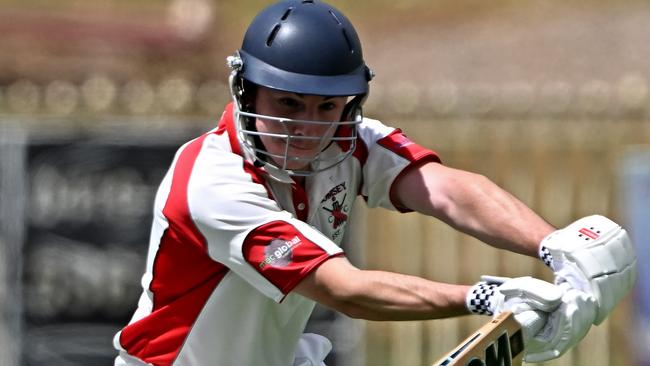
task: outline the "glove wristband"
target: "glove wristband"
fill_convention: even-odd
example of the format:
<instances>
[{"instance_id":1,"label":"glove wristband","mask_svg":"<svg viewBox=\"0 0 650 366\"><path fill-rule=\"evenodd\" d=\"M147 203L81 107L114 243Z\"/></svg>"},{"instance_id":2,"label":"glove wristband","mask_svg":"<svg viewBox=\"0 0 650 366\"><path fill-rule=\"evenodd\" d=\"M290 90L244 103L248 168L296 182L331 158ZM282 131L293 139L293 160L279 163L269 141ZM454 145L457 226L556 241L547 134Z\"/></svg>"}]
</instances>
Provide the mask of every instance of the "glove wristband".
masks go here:
<instances>
[{"instance_id":1,"label":"glove wristband","mask_svg":"<svg viewBox=\"0 0 650 366\"><path fill-rule=\"evenodd\" d=\"M553 261L553 257L550 251L545 245L541 244L539 248L538 254L539 258L543 261L545 265L552 269L553 269L552 263Z\"/></svg>"},{"instance_id":2,"label":"glove wristband","mask_svg":"<svg viewBox=\"0 0 650 366\"><path fill-rule=\"evenodd\" d=\"M468 293L466 299L466 306L469 311L474 314L485 315L493 315L493 303L492 303L497 291L498 284L489 284L485 282L479 282L473 286Z\"/></svg>"}]
</instances>

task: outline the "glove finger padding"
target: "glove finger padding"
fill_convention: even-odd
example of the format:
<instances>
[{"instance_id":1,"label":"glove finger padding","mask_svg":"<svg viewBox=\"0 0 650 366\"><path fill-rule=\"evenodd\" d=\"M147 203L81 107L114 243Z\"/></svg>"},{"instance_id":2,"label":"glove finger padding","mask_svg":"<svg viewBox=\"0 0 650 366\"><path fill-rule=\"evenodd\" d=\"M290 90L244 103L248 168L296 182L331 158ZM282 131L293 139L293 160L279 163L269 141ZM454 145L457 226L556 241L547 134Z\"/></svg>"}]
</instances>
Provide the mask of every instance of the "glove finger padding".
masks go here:
<instances>
[{"instance_id":1,"label":"glove finger padding","mask_svg":"<svg viewBox=\"0 0 650 366\"><path fill-rule=\"evenodd\" d=\"M547 312L553 311L561 304L562 290L553 284L527 276L525 277L514 278L504 282L498 288L499 292L503 295L503 304L501 309L497 309L497 313L507 310L512 311L517 305L522 303L528 305L530 310L541 310Z\"/></svg>"},{"instance_id":2,"label":"glove finger padding","mask_svg":"<svg viewBox=\"0 0 650 366\"><path fill-rule=\"evenodd\" d=\"M542 248L546 248L551 258L551 265L556 275L555 283L567 282L573 287L592 295L597 303L597 315L594 320L594 324L600 324L613 309L616 305L633 287L636 277L636 257L633 246L626 231L612 220L599 215L593 215L578 220L565 228L552 233L542 241Z\"/></svg>"},{"instance_id":3,"label":"glove finger padding","mask_svg":"<svg viewBox=\"0 0 650 366\"><path fill-rule=\"evenodd\" d=\"M568 289L562 298L562 303L558 308L548 316L548 320L544 326L534 337L530 338L526 346L526 352L524 360L530 363L547 361L561 356L583 339L588 332L592 324L597 312L597 306L593 297L582 291L563 286Z\"/></svg>"}]
</instances>

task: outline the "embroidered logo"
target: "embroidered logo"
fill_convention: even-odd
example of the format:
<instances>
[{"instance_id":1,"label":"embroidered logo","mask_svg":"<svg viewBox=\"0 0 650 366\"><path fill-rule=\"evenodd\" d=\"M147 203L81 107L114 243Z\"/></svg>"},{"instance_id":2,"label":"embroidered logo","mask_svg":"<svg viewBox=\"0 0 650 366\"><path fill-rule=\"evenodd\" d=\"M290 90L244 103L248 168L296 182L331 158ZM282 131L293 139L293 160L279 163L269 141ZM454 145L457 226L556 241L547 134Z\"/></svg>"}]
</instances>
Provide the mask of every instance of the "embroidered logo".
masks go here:
<instances>
[{"instance_id":1,"label":"embroidered logo","mask_svg":"<svg viewBox=\"0 0 650 366\"><path fill-rule=\"evenodd\" d=\"M333 225L331 226L336 230L347 222L349 209L348 205L345 202L347 195L345 182L344 182L332 188L325 196L321 202L321 207L329 213L328 222ZM335 235L335 237L339 235L338 230Z\"/></svg>"}]
</instances>

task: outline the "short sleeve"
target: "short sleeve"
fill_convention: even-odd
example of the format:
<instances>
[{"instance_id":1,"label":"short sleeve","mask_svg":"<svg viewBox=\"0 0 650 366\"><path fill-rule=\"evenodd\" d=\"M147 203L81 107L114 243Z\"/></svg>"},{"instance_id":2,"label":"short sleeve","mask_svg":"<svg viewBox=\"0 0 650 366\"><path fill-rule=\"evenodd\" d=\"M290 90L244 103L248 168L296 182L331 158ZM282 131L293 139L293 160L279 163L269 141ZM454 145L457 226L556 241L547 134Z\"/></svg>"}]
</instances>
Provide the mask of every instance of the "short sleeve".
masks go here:
<instances>
[{"instance_id":1,"label":"short sleeve","mask_svg":"<svg viewBox=\"0 0 650 366\"><path fill-rule=\"evenodd\" d=\"M340 247L320 244L325 238L316 231L300 221L291 222L283 221L275 221L263 224L249 233L242 246L244 260L285 295L289 293L297 284L315 268L334 255L342 254Z\"/></svg>"},{"instance_id":2,"label":"short sleeve","mask_svg":"<svg viewBox=\"0 0 650 366\"><path fill-rule=\"evenodd\" d=\"M380 207L405 212L409 210L397 206L392 193L392 188L396 178L408 170L426 162L441 162L438 154L431 150L423 147L409 139L401 130L386 126L375 120L365 119L360 129L360 136L368 148L368 155L363 168L363 185L360 192L365 198L369 207Z\"/></svg>"}]
</instances>

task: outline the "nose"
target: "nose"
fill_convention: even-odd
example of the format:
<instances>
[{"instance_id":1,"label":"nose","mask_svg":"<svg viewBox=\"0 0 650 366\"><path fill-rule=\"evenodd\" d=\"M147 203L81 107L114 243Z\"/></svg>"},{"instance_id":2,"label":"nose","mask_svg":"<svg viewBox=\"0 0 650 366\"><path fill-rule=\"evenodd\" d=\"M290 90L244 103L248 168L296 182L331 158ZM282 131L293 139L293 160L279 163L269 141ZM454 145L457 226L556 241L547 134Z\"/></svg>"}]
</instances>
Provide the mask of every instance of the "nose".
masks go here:
<instances>
[{"instance_id":1,"label":"nose","mask_svg":"<svg viewBox=\"0 0 650 366\"><path fill-rule=\"evenodd\" d=\"M296 119L298 119L310 121L316 121L321 120L318 118L322 118L322 117L319 110L317 106L307 105L306 107L302 109L300 113L299 112Z\"/></svg>"},{"instance_id":2,"label":"nose","mask_svg":"<svg viewBox=\"0 0 650 366\"><path fill-rule=\"evenodd\" d=\"M307 123L297 122L290 122L287 127L289 135L298 136L313 136L315 133L311 125ZM299 118L301 119L308 120L305 118Z\"/></svg>"},{"instance_id":3,"label":"nose","mask_svg":"<svg viewBox=\"0 0 650 366\"><path fill-rule=\"evenodd\" d=\"M328 124L294 122L288 125L290 131L293 135L302 136L316 136L320 134L328 128ZM293 119L305 121L329 122L323 112L318 109L318 107L308 107L293 117Z\"/></svg>"}]
</instances>

